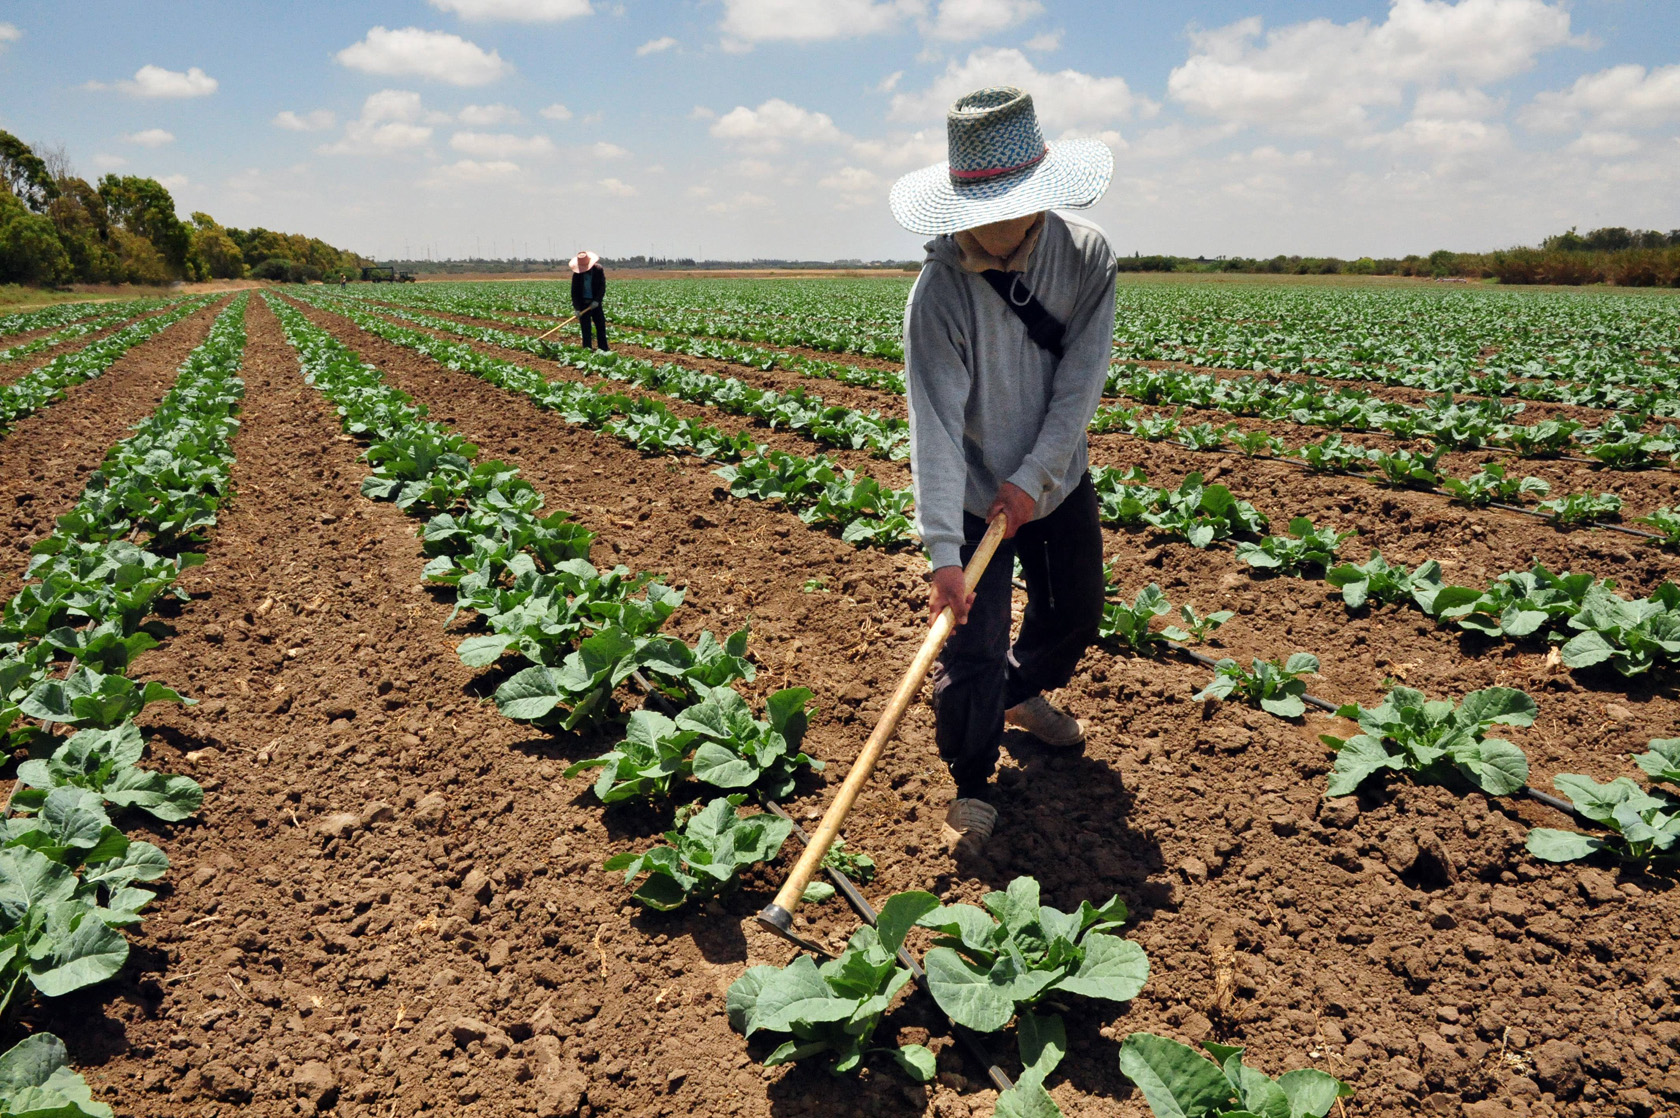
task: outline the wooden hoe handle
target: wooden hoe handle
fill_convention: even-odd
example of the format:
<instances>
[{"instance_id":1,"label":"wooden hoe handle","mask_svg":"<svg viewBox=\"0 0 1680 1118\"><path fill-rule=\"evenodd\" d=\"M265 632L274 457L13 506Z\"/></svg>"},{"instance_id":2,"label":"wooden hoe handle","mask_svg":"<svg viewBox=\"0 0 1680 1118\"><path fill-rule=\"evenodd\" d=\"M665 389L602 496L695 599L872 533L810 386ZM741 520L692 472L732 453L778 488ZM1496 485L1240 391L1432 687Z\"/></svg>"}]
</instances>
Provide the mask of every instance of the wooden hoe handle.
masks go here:
<instances>
[{"instance_id":1,"label":"wooden hoe handle","mask_svg":"<svg viewBox=\"0 0 1680 1118\"><path fill-rule=\"evenodd\" d=\"M792 934L792 915L801 902L805 889L816 873L880 756L955 626L953 610L948 606L938 615L833 801L774 901L759 913L759 922L786 938ZM1000 513L991 523L964 570L964 590L972 594L1006 532L1007 517Z\"/></svg>"}]
</instances>

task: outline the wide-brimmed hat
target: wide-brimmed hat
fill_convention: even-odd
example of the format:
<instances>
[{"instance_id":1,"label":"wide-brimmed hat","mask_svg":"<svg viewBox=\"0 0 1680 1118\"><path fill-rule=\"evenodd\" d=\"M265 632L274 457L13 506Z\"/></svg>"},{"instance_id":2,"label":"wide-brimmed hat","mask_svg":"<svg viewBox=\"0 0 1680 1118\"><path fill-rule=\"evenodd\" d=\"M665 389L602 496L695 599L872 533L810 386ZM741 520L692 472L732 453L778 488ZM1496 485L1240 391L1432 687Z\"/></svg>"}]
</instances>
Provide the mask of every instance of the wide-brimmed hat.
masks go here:
<instances>
[{"instance_id":1,"label":"wide-brimmed hat","mask_svg":"<svg viewBox=\"0 0 1680 1118\"><path fill-rule=\"evenodd\" d=\"M890 204L894 217L905 229L922 234L944 234L1055 208L1084 208L1096 202L1107 188L1113 173L1113 155L1105 143L1092 139L1063 140L1051 145L1044 142L1031 96L1016 87L996 87L976 91L959 99L947 113L948 160L901 177L891 189Z\"/></svg>"},{"instance_id":2,"label":"wide-brimmed hat","mask_svg":"<svg viewBox=\"0 0 1680 1118\"><path fill-rule=\"evenodd\" d=\"M569 262L569 267L574 274L580 274L594 268L601 261L599 255L591 250L580 250Z\"/></svg>"}]
</instances>

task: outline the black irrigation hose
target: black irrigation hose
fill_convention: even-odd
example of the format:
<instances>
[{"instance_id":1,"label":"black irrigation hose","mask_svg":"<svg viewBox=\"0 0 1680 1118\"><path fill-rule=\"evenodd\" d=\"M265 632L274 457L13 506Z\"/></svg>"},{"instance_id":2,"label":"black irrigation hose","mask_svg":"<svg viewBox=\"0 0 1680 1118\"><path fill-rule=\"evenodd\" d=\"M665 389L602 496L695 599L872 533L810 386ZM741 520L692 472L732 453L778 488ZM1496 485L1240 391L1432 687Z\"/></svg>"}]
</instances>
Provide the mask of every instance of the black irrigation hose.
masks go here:
<instances>
[{"instance_id":1,"label":"black irrigation hose","mask_svg":"<svg viewBox=\"0 0 1680 1118\"><path fill-rule=\"evenodd\" d=\"M947 1022L959 1042L978 1065L984 1068L989 1079L1000 1093L1011 1089L1014 1085L1008 1075L992 1061L978 1037L946 1015ZM877 912L847 875L837 867L825 863L823 868L837 888L861 919L873 928L878 922ZM761 804L769 811L790 824L794 836L804 845L809 846L810 836L777 802L766 797L760 797ZM918 986L927 991L926 972L902 944L897 951L897 958L911 973ZM675 710L638 669L631 676L645 691L649 699L663 708L668 715L675 715ZM795 939L797 944L813 952L833 958L833 953L814 943Z\"/></svg>"}]
</instances>

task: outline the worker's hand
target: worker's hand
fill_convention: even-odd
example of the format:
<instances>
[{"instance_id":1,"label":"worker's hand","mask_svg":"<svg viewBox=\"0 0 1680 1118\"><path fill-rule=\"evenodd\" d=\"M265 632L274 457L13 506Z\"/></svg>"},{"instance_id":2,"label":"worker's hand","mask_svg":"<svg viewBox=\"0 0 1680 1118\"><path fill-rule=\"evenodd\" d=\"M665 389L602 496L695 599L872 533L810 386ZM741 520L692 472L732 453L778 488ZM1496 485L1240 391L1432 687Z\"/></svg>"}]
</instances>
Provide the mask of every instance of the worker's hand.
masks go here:
<instances>
[{"instance_id":1,"label":"worker's hand","mask_svg":"<svg viewBox=\"0 0 1680 1118\"><path fill-rule=\"evenodd\" d=\"M931 625L948 605L953 611L955 625L966 624L970 607L974 599L974 594L966 590L964 583L964 572L962 567L953 565L939 568L932 573L929 599L930 612L929 619Z\"/></svg>"},{"instance_id":2,"label":"worker's hand","mask_svg":"<svg viewBox=\"0 0 1680 1118\"><path fill-rule=\"evenodd\" d=\"M1008 518L1004 535L1005 539L1013 538L1018 530L1033 519L1036 511L1036 501L1023 490L1011 482L1003 482L985 518L988 523L1001 512L1006 514Z\"/></svg>"}]
</instances>

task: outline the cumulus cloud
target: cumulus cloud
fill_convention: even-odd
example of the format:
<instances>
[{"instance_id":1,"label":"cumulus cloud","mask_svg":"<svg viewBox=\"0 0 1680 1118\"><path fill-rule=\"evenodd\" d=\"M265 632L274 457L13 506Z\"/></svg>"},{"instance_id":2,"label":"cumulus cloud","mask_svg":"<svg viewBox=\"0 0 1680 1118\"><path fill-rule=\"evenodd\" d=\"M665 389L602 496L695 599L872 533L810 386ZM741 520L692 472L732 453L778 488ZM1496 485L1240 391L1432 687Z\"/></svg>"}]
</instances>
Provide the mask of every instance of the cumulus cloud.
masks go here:
<instances>
[{"instance_id":1,"label":"cumulus cloud","mask_svg":"<svg viewBox=\"0 0 1680 1118\"><path fill-rule=\"evenodd\" d=\"M128 159L119 155L104 153L96 153L92 160L95 167L104 170L111 170L128 165Z\"/></svg>"},{"instance_id":2,"label":"cumulus cloud","mask_svg":"<svg viewBox=\"0 0 1680 1118\"><path fill-rule=\"evenodd\" d=\"M514 157L543 156L553 154L556 148L547 136L537 135L526 137L508 133L488 133L469 131L460 131L451 136L450 147L454 150L475 158L495 160L504 160Z\"/></svg>"},{"instance_id":3,"label":"cumulus cloud","mask_svg":"<svg viewBox=\"0 0 1680 1118\"><path fill-rule=\"evenodd\" d=\"M990 85L1013 85L1031 91L1042 128L1049 133L1070 129L1098 127L1131 117L1152 115L1158 107L1152 102L1133 93L1123 77L1099 77L1070 69L1054 72L1040 71L1020 50L982 47L961 61L953 60L925 91L894 94L889 109L889 118L907 121L942 120L950 105L963 94Z\"/></svg>"},{"instance_id":4,"label":"cumulus cloud","mask_svg":"<svg viewBox=\"0 0 1680 1118\"><path fill-rule=\"evenodd\" d=\"M755 109L739 105L715 121L709 131L712 136L739 147L762 152L778 152L787 141L795 140L807 143L837 142L846 139L827 114L804 109L776 97L763 103Z\"/></svg>"},{"instance_id":5,"label":"cumulus cloud","mask_svg":"<svg viewBox=\"0 0 1680 1118\"><path fill-rule=\"evenodd\" d=\"M152 128L124 135L123 139L129 143L150 148L155 148L164 146L174 142L175 136L168 131L160 128Z\"/></svg>"},{"instance_id":6,"label":"cumulus cloud","mask_svg":"<svg viewBox=\"0 0 1680 1118\"><path fill-rule=\"evenodd\" d=\"M884 137L855 140L850 146L851 155L856 160L887 171L902 171L931 164L945 159L947 155L947 138L943 127L936 129L926 129L908 133L895 133Z\"/></svg>"},{"instance_id":7,"label":"cumulus cloud","mask_svg":"<svg viewBox=\"0 0 1680 1118\"><path fill-rule=\"evenodd\" d=\"M1590 132L1581 134L1564 149L1572 154L1598 158L1621 158L1638 152L1643 146L1640 140L1626 133L1614 132Z\"/></svg>"},{"instance_id":8,"label":"cumulus cloud","mask_svg":"<svg viewBox=\"0 0 1680 1118\"><path fill-rule=\"evenodd\" d=\"M560 121L567 121L573 118L573 112L565 105L561 103L553 103L540 110L538 115L546 119Z\"/></svg>"},{"instance_id":9,"label":"cumulus cloud","mask_svg":"<svg viewBox=\"0 0 1680 1118\"><path fill-rule=\"evenodd\" d=\"M925 0L823 0L819 4L806 0L724 0L725 13L720 29L726 38L744 45L767 41L814 42L867 36L897 29L907 20L923 15L926 9Z\"/></svg>"},{"instance_id":10,"label":"cumulus cloud","mask_svg":"<svg viewBox=\"0 0 1680 1118\"><path fill-rule=\"evenodd\" d=\"M873 171L866 168L851 166L843 166L820 180L817 186L832 191L839 196L839 206L844 209L879 203L886 197L888 182Z\"/></svg>"},{"instance_id":11,"label":"cumulus cloud","mask_svg":"<svg viewBox=\"0 0 1680 1118\"><path fill-rule=\"evenodd\" d=\"M1597 129L1653 128L1680 121L1680 64L1651 69L1628 63L1579 78L1568 90L1542 92L1519 114L1523 124L1538 131L1562 131L1588 124Z\"/></svg>"},{"instance_id":12,"label":"cumulus cloud","mask_svg":"<svg viewBox=\"0 0 1680 1118\"><path fill-rule=\"evenodd\" d=\"M520 170L518 164L505 160L482 161L470 159L463 159L453 163L436 166L421 182L422 187L441 188L468 185L479 185L504 181L517 176Z\"/></svg>"},{"instance_id":13,"label":"cumulus cloud","mask_svg":"<svg viewBox=\"0 0 1680 1118\"><path fill-rule=\"evenodd\" d=\"M636 55L640 57L668 50L678 45L678 40L670 36L665 36L644 42L635 51Z\"/></svg>"},{"instance_id":14,"label":"cumulus cloud","mask_svg":"<svg viewBox=\"0 0 1680 1118\"><path fill-rule=\"evenodd\" d=\"M461 86L485 85L512 73L513 67L494 50L488 51L457 35L411 27L393 30L376 25L363 40L339 51L335 57L343 65L366 73L389 76L411 75Z\"/></svg>"},{"instance_id":15,"label":"cumulus cloud","mask_svg":"<svg viewBox=\"0 0 1680 1118\"><path fill-rule=\"evenodd\" d=\"M540 22L557 22L589 14L592 10L589 0L429 0L432 6L440 10L451 12L469 21Z\"/></svg>"},{"instance_id":16,"label":"cumulus cloud","mask_svg":"<svg viewBox=\"0 0 1680 1118\"><path fill-rule=\"evenodd\" d=\"M0 51L7 45L18 40L23 36L21 30L13 24L6 22L0 22Z\"/></svg>"},{"instance_id":17,"label":"cumulus cloud","mask_svg":"<svg viewBox=\"0 0 1680 1118\"><path fill-rule=\"evenodd\" d=\"M637 188L616 178L609 177L599 180L597 184L601 190L610 195L621 197L632 197L638 194Z\"/></svg>"},{"instance_id":18,"label":"cumulus cloud","mask_svg":"<svg viewBox=\"0 0 1680 1118\"><path fill-rule=\"evenodd\" d=\"M1210 117L1297 132L1348 132L1363 127L1370 107L1400 105L1409 86L1434 87L1455 78L1478 85L1499 81L1531 69L1543 52L1582 42L1571 34L1569 11L1561 4L1537 0L1462 0L1454 6L1434 0L1393 0L1386 20L1379 24L1364 18L1343 24L1320 18L1263 32L1262 20L1257 15L1218 29L1192 33L1192 55L1168 77L1168 96L1191 110Z\"/></svg>"},{"instance_id":19,"label":"cumulus cloud","mask_svg":"<svg viewBox=\"0 0 1680 1118\"><path fill-rule=\"evenodd\" d=\"M163 99L180 99L206 96L215 93L220 83L198 67L191 67L185 72L172 71L152 64L141 66L132 79L108 83L93 81L87 82L85 88L92 90L113 90L137 97Z\"/></svg>"},{"instance_id":20,"label":"cumulus cloud","mask_svg":"<svg viewBox=\"0 0 1680 1118\"><path fill-rule=\"evenodd\" d=\"M597 160L610 160L628 157L632 152L618 145L608 142L602 141L592 145L589 149L591 155Z\"/></svg>"},{"instance_id":21,"label":"cumulus cloud","mask_svg":"<svg viewBox=\"0 0 1680 1118\"><path fill-rule=\"evenodd\" d=\"M1059 29L1042 33L1027 40L1024 45L1025 49L1037 53L1052 53L1060 48L1063 37L1063 31Z\"/></svg>"},{"instance_id":22,"label":"cumulus cloud","mask_svg":"<svg viewBox=\"0 0 1680 1118\"><path fill-rule=\"evenodd\" d=\"M446 115L425 110L419 94L411 91L381 90L365 98L360 118L346 123L343 137L337 142L317 149L324 154L384 154L423 147L430 141L433 131L431 125L449 120Z\"/></svg>"},{"instance_id":23,"label":"cumulus cloud","mask_svg":"<svg viewBox=\"0 0 1680 1118\"><path fill-rule=\"evenodd\" d=\"M302 132L324 131L333 127L336 122L335 114L331 110L317 109L302 114L289 110L282 111L273 118L273 122L276 126L286 130Z\"/></svg>"},{"instance_id":24,"label":"cumulus cloud","mask_svg":"<svg viewBox=\"0 0 1680 1118\"><path fill-rule=\"evenodd\" d=\"M941 0L933 18L923 23L922 32L931 39L957 41L980 38L1009 29L1041 13L1044 6L1036 0Z\"/></svg>"},{"instance_id":25,"label":"cumulus cloud","mask_svg":"<svg viewBox=\"0 0 1680 1118\"><path fill-rule=\"evenodd\" d=\"M489 105L467 105L457 115L457 119L460 123L476 127L487 127L518 122L523 118L518 110L505 104L491 104Z\"/></svg>"}]
</instances>

